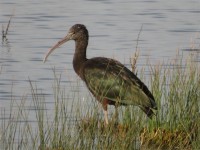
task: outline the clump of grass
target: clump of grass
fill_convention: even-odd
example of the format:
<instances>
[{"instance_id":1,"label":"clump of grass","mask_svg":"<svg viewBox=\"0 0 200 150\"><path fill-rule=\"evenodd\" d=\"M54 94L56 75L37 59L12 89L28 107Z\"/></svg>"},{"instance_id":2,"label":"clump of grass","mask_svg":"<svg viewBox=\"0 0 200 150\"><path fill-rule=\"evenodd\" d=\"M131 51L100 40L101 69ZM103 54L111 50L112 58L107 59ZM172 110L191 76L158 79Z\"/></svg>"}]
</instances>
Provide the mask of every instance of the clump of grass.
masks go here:
<instances>
[{"instance_id":1,"label":"clump of grass","mask_svg":"<svg viewBox=\"0 0 200 150\"><path fill-rule=\"evenodd\" d=\"M140 135L141 147L141 148L145 149L149 148L154 149L170 149L168 150L175 149L173 150L178 149L176 150L183 149L188 150L192 149L192 145L193 141L197 140L196 137L196 136L199 131L197 124L195 123L196 124L192 124L190 129L187 131L179 127L178 127L175 129L171 130L162 128L163 127L156 128L152 131L150 131L146 128L144 128Z\"/></svg>"},{"instance_id":2,"label":"clump of grass","mask_svg":"<svg viewBox=\"0 0 200 150\"><path fill-rule=\"evenodd\" d=\"M164 65L151 66L151 85L153 93L157 101L158 105L158 110L157 114L156 121L157 126L151 126L147 128L141 133L142 143L143 146L151 147L158 146L155 148L164 149L191 149L196 146L197 142L200 138L199 132L200 128L199 124L200 118L199 111L200 113L200 105L199 101L200 93L200 69L198 64L195 60L193 55L190 55L187 60L183 61L182 56L177 56L168 66ZM197 146L200 147L200 145Z\"/></svg>"}]
</instances>

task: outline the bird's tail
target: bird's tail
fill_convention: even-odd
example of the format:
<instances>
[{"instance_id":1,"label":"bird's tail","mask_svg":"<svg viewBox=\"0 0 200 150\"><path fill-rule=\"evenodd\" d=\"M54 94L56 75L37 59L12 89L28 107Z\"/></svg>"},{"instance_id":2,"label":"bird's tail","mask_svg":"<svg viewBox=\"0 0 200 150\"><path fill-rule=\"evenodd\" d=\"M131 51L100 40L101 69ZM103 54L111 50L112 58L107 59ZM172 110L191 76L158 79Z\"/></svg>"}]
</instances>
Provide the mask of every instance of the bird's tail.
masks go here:
<instances>
[{"instance_id":1,"label":"bird's tail","mask_svg":"<svg viewBox=\"0 0 200 150\"><path fill-rule=\"evenodd\" d=\"M150 119L152 119L153 115L155 115L151 108L149 107L140 107L146 114Z\"/></svg>"}]
</instances>

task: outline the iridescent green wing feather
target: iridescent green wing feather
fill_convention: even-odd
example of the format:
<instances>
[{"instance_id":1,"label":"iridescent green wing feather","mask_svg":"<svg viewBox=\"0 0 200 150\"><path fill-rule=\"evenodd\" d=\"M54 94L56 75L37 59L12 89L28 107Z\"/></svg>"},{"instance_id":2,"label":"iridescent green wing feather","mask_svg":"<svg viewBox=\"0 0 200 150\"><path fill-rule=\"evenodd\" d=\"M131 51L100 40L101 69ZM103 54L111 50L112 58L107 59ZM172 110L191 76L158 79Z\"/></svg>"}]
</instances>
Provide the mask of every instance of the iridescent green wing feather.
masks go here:
<instances>
[{"instance_id":1,"label":"iridescent green wing feather","mask_svg":"<svg viewBox=\"0 0 200 150\"><path fill-rule=\"evenodd\" d=\"M120 63L112 59L108 59L100 57L92 59L91 59L85 64L84 69L84 79L88 87L95 97L98 97L100 101L105 98L123 104L139 105L144 106L151 107L151 103L150 99L147 94L143 91L142 86L146 86L131 72L124 66Z\"/></svg>"}]
</instances>

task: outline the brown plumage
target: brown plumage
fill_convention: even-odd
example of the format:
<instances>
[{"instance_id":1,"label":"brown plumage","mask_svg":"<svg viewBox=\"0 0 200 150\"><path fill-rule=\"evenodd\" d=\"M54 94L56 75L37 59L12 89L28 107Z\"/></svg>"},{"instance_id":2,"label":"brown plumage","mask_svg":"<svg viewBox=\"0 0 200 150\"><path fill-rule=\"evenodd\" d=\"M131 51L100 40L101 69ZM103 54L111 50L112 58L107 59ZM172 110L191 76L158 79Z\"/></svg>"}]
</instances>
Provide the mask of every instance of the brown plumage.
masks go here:
<instances>
[{"instance_id":1,"label":"brown plumage","mask_svg":"<svg viewBox=\"0 0 200 150\"><path fill-rule=\"evenodd\" d=\"M75 71L78 75L86 84L88 88L94 96L102 105L104 110L105 120L106 124L108 124L108 120L107 105L137 105L147 114L150 119L154 113L153 113L152 109L157 109L155 101L153 96L144 83L132 72L122 64L118 61L113 59L102 57L97 57L89 59L86 58L86 51L88 43L89 36L88 31L84 25L80 24L76 24L70 28L69 32L68 32L67 36L62 39L54 46L49 50L44 59L44 63L47 58L51 53L52 51L64 43L70 40L75 40L75 52L73 60L73 66Z\"/></svg>"}]
</instances>

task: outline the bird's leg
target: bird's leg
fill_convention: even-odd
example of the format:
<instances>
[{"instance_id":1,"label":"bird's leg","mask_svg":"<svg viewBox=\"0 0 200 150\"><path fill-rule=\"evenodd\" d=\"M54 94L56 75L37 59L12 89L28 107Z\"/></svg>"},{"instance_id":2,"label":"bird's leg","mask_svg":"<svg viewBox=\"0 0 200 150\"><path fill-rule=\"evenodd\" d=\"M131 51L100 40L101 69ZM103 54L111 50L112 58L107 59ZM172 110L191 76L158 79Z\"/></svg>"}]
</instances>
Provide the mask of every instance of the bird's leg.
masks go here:
<instances>
[{"instance_id":1,"label":"bird's leg","mask_svg":"<svg viewBox=\"0 0 200 150\"><path fill-rule=\"evenodd\" d=\"M103 105L104 117L105 121L105 125L108 125L108 113L107 109L108 105L108 100L106 99L104 99L102 105Z\"/></svg>"},{"instance_id":2,"label":"bird's leg","mask_svg":"<svg viewBox=\"0 0 200 150\"><path fill-rule=\"evenodd\" d=\"M106 110L104 110L104 112L105 124L108 125L108 111Z\"/></svg>"}]
</instances>

